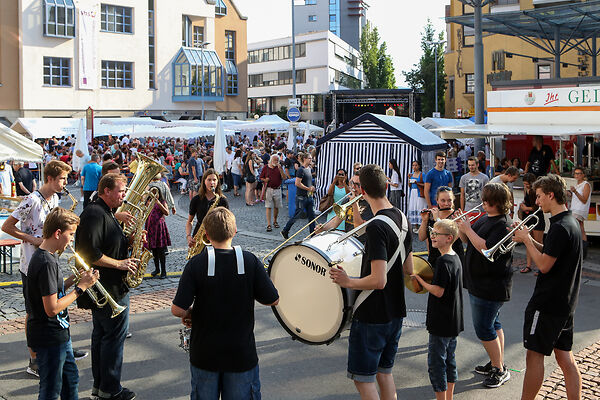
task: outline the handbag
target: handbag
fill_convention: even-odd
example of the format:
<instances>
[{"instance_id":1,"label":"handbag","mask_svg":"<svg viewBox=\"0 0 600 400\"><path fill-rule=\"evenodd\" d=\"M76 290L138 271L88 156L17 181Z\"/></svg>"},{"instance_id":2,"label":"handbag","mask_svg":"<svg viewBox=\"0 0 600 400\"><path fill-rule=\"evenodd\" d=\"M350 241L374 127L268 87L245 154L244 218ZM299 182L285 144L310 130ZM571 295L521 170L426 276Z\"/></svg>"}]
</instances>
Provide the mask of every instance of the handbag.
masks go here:
<instances>
[{"instance_id":1,"label":"handbag","mask_svg":"<svg viewBox=\"0 0 600 400\"><path fill-rule=\"evenodd\" d=\"M334 202L333 196L328 194L325 195L325 196L320 199L318 208L320 212L323 212L332 206Z\"/></svg>"}]
</instances>

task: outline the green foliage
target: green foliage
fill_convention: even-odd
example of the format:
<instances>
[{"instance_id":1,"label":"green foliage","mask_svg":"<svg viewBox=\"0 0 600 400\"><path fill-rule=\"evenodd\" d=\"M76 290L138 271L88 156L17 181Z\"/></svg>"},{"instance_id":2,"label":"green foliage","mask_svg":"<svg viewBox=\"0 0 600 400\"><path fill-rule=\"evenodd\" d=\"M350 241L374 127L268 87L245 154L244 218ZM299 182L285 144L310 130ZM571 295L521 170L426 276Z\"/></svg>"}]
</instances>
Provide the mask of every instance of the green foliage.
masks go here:
<instances>
[{"instance_id":1,"label":"green foliage","mask_svg":"<svg viewBox=\"0 0 600 400\"><path fill-rule=\"evenodd\" d=\"M280 110L277 112L276 113L279 117L285 120L287 120L287 116L288 108L285 106L281 106Z\"/></svg>"},{"instance_id":2,"label":"green foliage","mask_svg":"<svg viewBox=\"0 0 600 400\"><path fill-rule=\"evenodd\" d=\"M360 58L363 70L365 81L365 88L383 88L392 89L396 87L393 62L391 58L387 53L387 45L384 40L380 45L380 37L377 28L371 26L369 21L363 29L360 41Z\"/></svg>"},{"instance_id":3,"label":"green foliage","mask_svg":"<svg viewBox=\"0 0 600 400\"><path fill-rule=\"evenodd\" d=\"M440 41L444 40L444 31L436 33L429 19L421 36L421 46L423 53L419 61L411 71L403 71L406 80L411 87L416 90L421 90L425 93L422 98L422 113L423 117L430 117L435 110L435 63L436 45L431 43L433 41ZM444 44L437 45L438 89L438 109L443 115L444 111L444 98L446 86L446 75L444 71Z\"/></svg>"}]
</instances>

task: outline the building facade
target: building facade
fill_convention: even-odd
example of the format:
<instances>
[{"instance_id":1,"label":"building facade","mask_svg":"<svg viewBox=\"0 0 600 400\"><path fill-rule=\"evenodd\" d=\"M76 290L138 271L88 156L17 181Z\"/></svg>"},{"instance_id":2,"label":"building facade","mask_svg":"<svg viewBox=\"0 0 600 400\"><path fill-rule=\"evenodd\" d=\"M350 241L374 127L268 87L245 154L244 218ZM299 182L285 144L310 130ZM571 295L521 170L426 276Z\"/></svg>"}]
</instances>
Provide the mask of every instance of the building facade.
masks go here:
<instances>
[{"instance_id":1,"label":"building facade","mask_svg":"<svg viewBox=\"0 0 600 400\"><path fill-rule=\"evenodd\" d=\"M368 7L366 2L362 0L304 0L304 4L299 4L294 6L295 33L298 34L328 30L336 35L356 49L359 49L360 38L363 26L367 23L366 14Z\"/></svg>"},{"instance_id":2,"label":"building facade","mask_svg":"<svg viewBox=\"0 0 600 400\"><path fill-rule=\"evenodd\" d=\"M363 75L359 61L359 54L357 50L326 29L325 31L296 35L296 87L297 95L301 100L302 120L323 126L324 122L324 97L330 90L351 89L362 89ZM292 98L293 93L291 37L248 44L248 111L250 115L264 113L274 113L280 111L282 107L288 107L288 99Z\"/></svg>"},{"instance_id":3,"label":"building facade","mask_svg":"<svg viewBox=\"0 0 600 400\"><path fill-rule=\"evenodd\" d=\"M556 66L552 55L517 37L497 34L490 35L483 32L485 92L490 91L498 82L517 81L551 80L555 75L555 69L560 67L560 77L571 78L591 76L591 57L575 48L569 49L565 45L565 51L561 56L561 65ZM445 118L468 118L474 116L474 91L475 87L473 46L474 42L474 29L449 22L447 26L447 46L445 56L445 70L447 77L447 83L445 97ZM510 11L529 10L540 7L545 7L568 3L570 1L542 0L498 0L483 8L484 18L486 13L494 13ZM472 14L474 9L458 0L450 0L450 4L446 6L446 16L451 17ZM543 44L539 39L530 39L536 43Z\"/></svg>"},{"instance_id":4,"label":"building facade","mask_svg":"<svg viewBox=\"0 0 600 400\"><path fill-rule=\"evenodd\" d=\"M12 122L19 117L84 117L86 108L91 107L97 116L135 116L140 115L161 116L169 119L199 118L212 119L219 115L225 118L246 119L247 95L247 78L246 17L242 16L232 0L117 0L105 3L100 0L23 0L3 2L0 17L0 117Z\"/></svg>"}]
</instances>

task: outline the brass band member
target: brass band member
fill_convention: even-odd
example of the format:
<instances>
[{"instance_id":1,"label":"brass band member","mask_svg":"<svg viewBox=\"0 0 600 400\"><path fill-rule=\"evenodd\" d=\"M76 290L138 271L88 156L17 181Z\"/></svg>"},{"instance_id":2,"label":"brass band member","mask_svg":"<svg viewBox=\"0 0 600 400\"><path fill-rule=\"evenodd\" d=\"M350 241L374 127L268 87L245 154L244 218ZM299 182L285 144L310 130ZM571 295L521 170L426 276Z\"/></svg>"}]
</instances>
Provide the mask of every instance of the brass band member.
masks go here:
<instances>
[{"instance_id":1,"label":"brass band member","mask_svg":"<svg viewBox=\"0 0 600 400\"><path fill-rule=\"evenodd\" d=\"M128 271L135 272L138 260L128 257L129 238L125 236L120 223L116 219L112 211L121 205L125 197L127 178L122 175L109 173L101 178L98 187L98 198L86 207L80 217L80 224L76 232L76 251L89 264L100 270L100 282L116 302L124 307L129 305L128 287L123 280ZM81 308L92 308L93 328L91 341L92 349L92 365L93 383L92 396L97 396L101 399L123 399L130 400L135 398L135 393L121 386L121 370L123 358L123 349L128 327L128 309L111 319L111 308L107 306L99 308L89 300L86 293L77 301Z\"/></svg>"},{"instance_id":2,"label":"brass band member","mask_svg":"<svg viewBox=\"0 0 600 400\"><path fill-rule=\"evenodd\" d=\"M471 304L473 324L476 333L483 345L490 360L485 366L477 366L474 371L485 376L484 385L491 388L499 387L510 378L510 374L504 363L504 334L499 318L499 310L505 302L510 300L512 285L512 251L505 254L498 254L492 263L481 252L494 246L505 237L512 222L508 215L512 207L511 196L507 186L499 183L490 183L483 187L482 195L483 209L487 214L478 219L472 226L465 218L458 221L461 239L467 243L466 260L464 271Z\"/></svg>"},{"instance_id":3,"label":"brass band member","mask_svg":"<svg viewBox=\"0 0 600 400\"><path fill-rule=\"evenodd\" d=\"M445 186L441 186L437 189L436 196L436 200L438 207L430 210L428 209L421 211L422 222L418 232L419 240L423 241L427 240L428 252L428 261L431 266L435 267L437 259L441 256L440 250L432 245L430 234L431 230L436 222L441 219L451 219L455 217L454 203L455 197L451 187ZM452 248L461 261L461 264L464 265L464 250L463 243L460 238L457 238L452 245Z\"/></svg>"},{"instance_id":4,"label":"brass band member","mask_svg":"<svg viewBox=\"0 0 600 400\"><path fill-rule=\"evenodd\" d=\"M206 170L202 177L201 184L197 194L191 199L188 219L186 225L186 235L189 248L195 245L194 236L202 224L202 222L208 211L213 204L218 194L219 199L218 206L229 208L228 202L222 191L217 172L211 168ZM192 224L195 217L196 219L196 225L192 230Z\"/></svg>"}]
</instances>

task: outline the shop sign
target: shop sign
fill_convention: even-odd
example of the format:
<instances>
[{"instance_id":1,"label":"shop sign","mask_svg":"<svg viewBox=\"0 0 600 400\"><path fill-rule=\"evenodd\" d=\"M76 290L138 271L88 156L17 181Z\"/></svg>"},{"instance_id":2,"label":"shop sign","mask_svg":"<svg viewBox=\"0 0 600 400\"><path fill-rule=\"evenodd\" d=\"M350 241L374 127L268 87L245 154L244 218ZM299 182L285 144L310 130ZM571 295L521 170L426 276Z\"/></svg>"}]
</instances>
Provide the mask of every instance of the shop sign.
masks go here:
<instances>
[{"instance_id":1,"label":"shop sign","mask_svg":"<svg viewBox=\"0 0 600 400\"><path fill-rule=\"evenodd\" d=\"M600 86L586 86L583 87L549 88L541 89L496 91L488 92L488 106L492 108L552 108L558 111L574 111L571 107L581 107L583 112L586 107L596 107L600 106Z\"/></svg>"}]
</instances>

